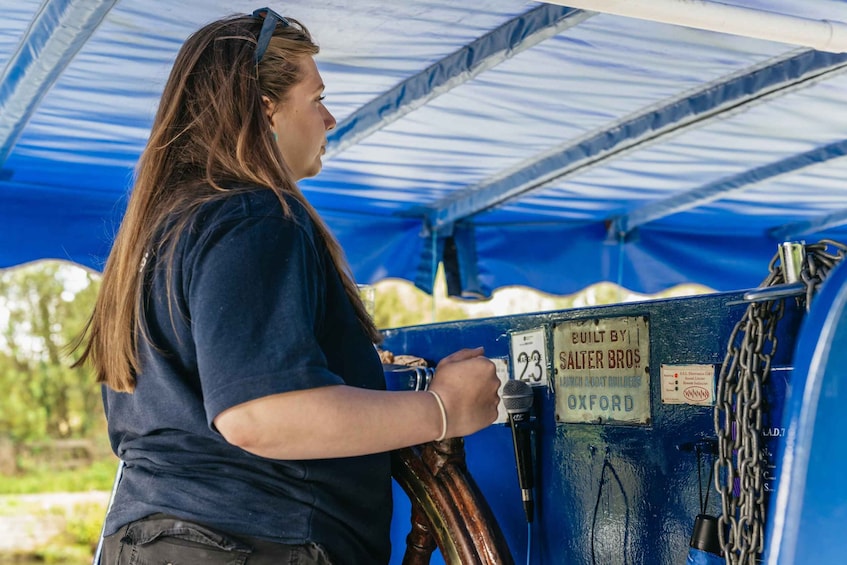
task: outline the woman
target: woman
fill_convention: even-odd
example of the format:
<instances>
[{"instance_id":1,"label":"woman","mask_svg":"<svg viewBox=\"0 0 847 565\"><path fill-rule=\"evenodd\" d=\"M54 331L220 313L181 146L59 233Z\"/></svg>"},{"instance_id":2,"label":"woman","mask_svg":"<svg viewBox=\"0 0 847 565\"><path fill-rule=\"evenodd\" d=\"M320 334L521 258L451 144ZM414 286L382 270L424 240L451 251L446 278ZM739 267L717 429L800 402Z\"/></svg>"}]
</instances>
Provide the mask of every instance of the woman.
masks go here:
<instances>
[{"instance_id":1,"label":"woman","mask_svg":"<svg viewBox=\"0 0 847 565\"><path fill-rule=\"evenodd\" d=\"M320 171L327 133L336 123L322 102L324 86L313 59L319 49L301 24L263 8L252 15L227 18L205 26L187 40L177 56L139 166L128 208L104 272L102 287L87 331L81 362L91 361L102 384L112 447L126 465L105 526L104 563L387 563L391 497L388 451L441 438L472 434L496 419L498 382L493 365L479 349L459 351L441 361L428 392L385 392L381 363L373 345L381 338L361 302L339 246L295 183Z\"/></svg>"}]
</instances>

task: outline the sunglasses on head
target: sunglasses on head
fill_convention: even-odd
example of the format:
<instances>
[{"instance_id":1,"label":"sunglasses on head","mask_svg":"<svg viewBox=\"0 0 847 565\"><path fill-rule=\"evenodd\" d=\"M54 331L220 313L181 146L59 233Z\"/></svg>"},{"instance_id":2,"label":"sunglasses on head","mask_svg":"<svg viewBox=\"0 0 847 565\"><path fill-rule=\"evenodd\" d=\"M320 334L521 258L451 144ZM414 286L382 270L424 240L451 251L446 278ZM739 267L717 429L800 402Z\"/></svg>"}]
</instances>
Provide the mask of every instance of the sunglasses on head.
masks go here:
<instances>
[{"instance_id":1,"label":"sunglasses on head","mask_svg":"<svg viewBox=\"0 0 847 565\"><path fill-rule=\"evenodd\" d=\"M255 63L258 64L262 59L266 51L278 23L282 24L285 27L299 27L289 20L269 8L266 7L255 10L252 14L253 17L263 19L263 24L257 42L254 58Z\"/></svg>"}]
</instances>

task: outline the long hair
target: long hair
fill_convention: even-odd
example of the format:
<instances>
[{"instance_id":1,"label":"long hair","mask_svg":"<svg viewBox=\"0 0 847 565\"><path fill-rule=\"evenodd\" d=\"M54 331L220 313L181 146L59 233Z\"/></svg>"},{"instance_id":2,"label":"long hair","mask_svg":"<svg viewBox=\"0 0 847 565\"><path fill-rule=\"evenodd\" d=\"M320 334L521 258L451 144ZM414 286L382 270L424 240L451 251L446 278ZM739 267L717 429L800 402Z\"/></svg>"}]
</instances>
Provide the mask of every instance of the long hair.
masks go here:
<instances>
[{"instance_id":1,"label":"long hair","mask_svg":"<svg viewBox=\"0 0 847 565\"><path fill-rule=\"evenodd\" d=\"M248 16L234 16L208 24L189 37L180 49L164 89L146 148L140 158L126 212L105 267L102 282L91 318L76 345L84 347L77 364L92 362L98 381L117 391L133 392L136 376L141 370L138 354L139 339L150 340L143 319L144 279L143 266L152 248L171 274L176 241L199 206L247 186L268 188L277 195L284 213L290 212L285 200L286 193L301 202L315 224L318 235L325 242L358 319L366 334L377 344L382 338L364 307L340 246L296 185L272 137L262 96L276 103L284 103L289 90L303 77L297 63L302 56L315 56L319 49L306 28L291 18L292 26L278 25L259 66L253 60L262 20ZM168 286L168 304L176 304Z\"/></svg>"}]
</instances>

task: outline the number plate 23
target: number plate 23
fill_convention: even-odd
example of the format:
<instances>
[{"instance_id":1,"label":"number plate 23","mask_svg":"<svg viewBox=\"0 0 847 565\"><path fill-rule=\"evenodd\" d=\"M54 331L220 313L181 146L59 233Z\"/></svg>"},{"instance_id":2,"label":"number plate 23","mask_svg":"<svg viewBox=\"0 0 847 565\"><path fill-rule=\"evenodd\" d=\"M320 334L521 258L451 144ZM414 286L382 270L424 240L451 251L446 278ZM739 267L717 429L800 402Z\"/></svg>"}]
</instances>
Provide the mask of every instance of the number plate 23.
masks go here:
<instances>
[{"instance_id":1,"label":"number plate 23","mask_svg":"<svg viewBox=\"0 0 847 565\"><path fill-rule=\"evenodd\" d=\"M547 386L548 382L548 361L546 332L545 327L511 333L511 363L514 374L513 379L524 381L532 385Z\"/></svg>"}]
</instances>

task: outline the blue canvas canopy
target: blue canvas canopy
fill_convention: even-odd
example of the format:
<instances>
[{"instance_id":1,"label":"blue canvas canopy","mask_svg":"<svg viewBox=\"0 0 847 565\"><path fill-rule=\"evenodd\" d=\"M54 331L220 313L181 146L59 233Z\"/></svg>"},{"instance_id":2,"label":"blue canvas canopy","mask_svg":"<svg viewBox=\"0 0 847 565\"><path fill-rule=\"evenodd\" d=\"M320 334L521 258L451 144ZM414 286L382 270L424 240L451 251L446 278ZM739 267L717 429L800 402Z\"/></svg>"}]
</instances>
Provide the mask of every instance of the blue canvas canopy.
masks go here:
<instances>
[{"instance_id":1,"label":"blue canvas canopy","mask_svg":"<svg viewBox=\"0 0 847 565\"><path fill-rule=\"evenodd\" d=\"M396 2L377 0L292 1L270 6L307 24L322 47L317 64L327 86L327 106L337 119L320 176L302 182L302 188L341 241L359 283L397 276L431 290L435 265L444 262L452 294L483 296L504 285L524 285L554 294L569 294L598 281L613 281L637 292L653 292L690 281L721 290L751 287L760 283L779 242L789 240L847 239L847 106L847 56L837 44L829 50L801 44L781 26L765 40L754 17L747 32L724 33L581 8L519 0L420 0ZM123 211L135 164L143 148L163 85L180 44L194 29L218 17L262 7L239 0L0 0L0 268L53 257L101 270ZM723 6L781 13L802 23L847 22L847 3L835 0L727 0Z\"/></svg>"}]
</instances>

